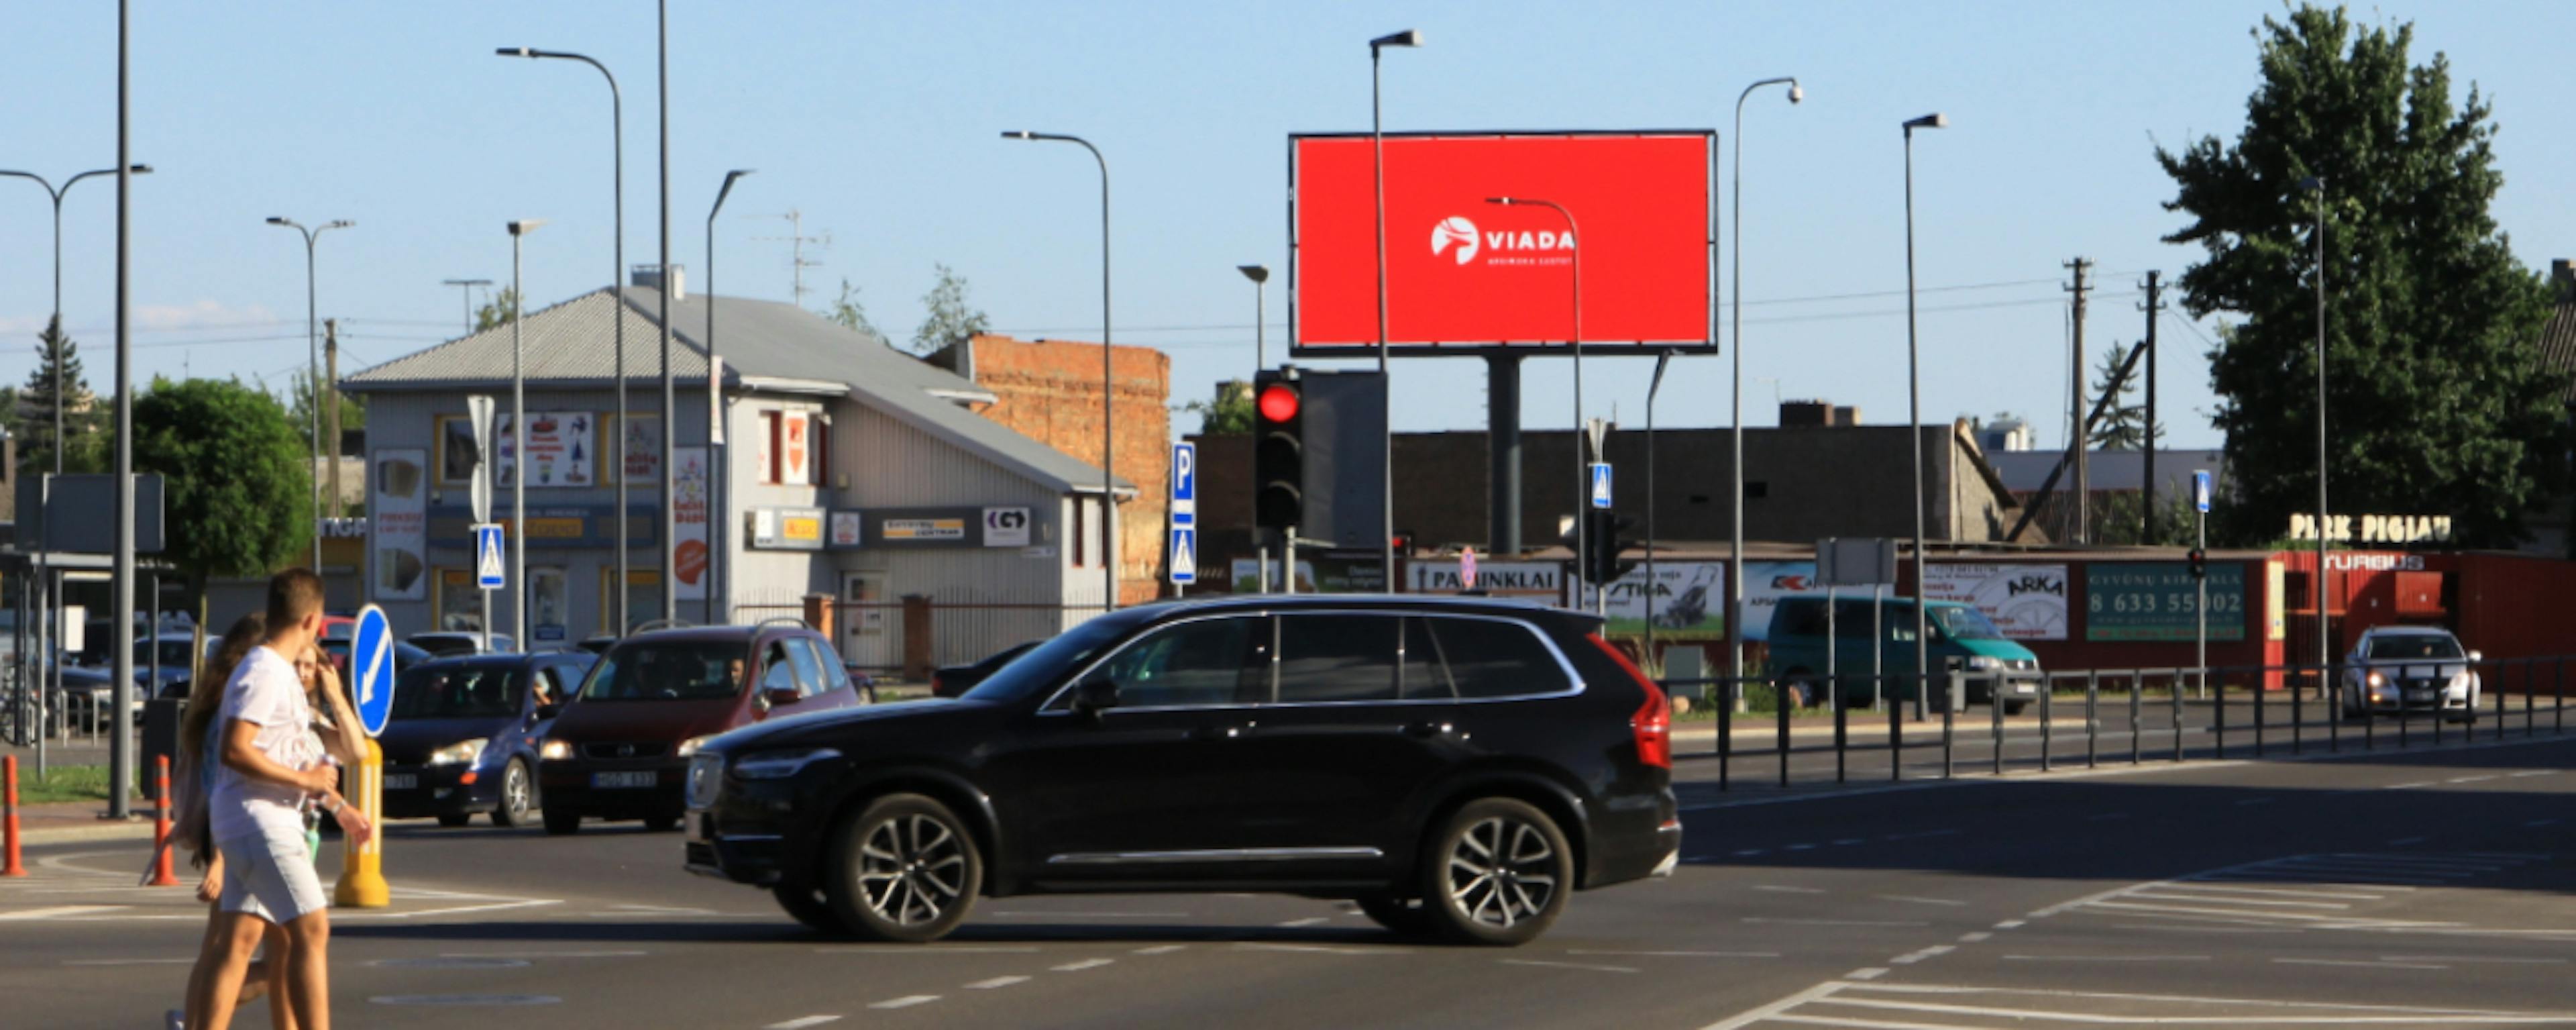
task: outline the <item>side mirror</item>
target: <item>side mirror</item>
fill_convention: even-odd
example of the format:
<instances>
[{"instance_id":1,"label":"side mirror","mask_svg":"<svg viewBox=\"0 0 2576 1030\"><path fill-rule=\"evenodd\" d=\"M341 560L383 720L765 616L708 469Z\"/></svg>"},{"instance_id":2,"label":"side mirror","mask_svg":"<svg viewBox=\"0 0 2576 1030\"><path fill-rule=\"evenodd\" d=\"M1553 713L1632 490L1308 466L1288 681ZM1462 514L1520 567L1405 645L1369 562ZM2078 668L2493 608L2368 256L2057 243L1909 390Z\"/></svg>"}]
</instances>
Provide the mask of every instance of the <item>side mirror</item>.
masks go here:
<instances>
[{"instance_id":1,"label":"side mirror","mask_svg":"<svg viewBox=\"0 0 2576 1030\"><path fill-rule=\"evenodd\" d=\"M797 691L791 688L773 688L762 690L761 696L765 706L772 707L792 704L801 699Z\"/></svg>"},{"instance_id":2,"label":"side mirror","mask_svg":"<svg viewBox=\"0 0 2576 1030\"><path fill-rule=\"evenodd\" d=\"M540 720L549 720L557 717L564 706L560 703L550 703L537 706L535 710L535 717Z\"/></svg>"},{"instance_id":3,"label":"side mirror","mask_svg":"<svg viewBox=\"0 0 2576 1030\"><path fill-rule=\"evenodd\" d=\"M1076 685L1072 704L1076 711L1095 715L1105 710L1117 707L1120 703L1119 688L1115 681L1104 676L1087 679Z\"/></svg>"},{"instance_id":4,"label":"side mirror","mask_svg":"<svg viewBox=\"0 0 2576 1030\"><path fill-rule=\"evenodd\" d=\"M2466 652L2468 661L2473 663L2483 661L2482 652L2478 650L2470 650Z\"/></svg>"}]
</instances>

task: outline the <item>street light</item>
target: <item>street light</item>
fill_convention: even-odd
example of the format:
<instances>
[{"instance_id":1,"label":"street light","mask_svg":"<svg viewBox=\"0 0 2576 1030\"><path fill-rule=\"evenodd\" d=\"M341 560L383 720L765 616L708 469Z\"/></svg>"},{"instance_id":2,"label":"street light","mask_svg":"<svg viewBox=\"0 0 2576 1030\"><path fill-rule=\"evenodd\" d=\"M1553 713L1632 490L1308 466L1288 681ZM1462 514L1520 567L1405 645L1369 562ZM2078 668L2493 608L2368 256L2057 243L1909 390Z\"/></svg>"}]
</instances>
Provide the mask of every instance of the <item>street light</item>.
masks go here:
<instances>
[{"instance_id":1,"label":"street light","mask_svg":"<svg viewBox=\"0 0 2576 1030\"><path fill-rule=\"evenodd\" d=\"M750 169L738 169L727 172L707 219L705 309L705 344L710 370L709 389L711 393L707 436L710 466L708 473L712 496L708 519L710 552L708 557L707 616L709 623L730 622L729 605L722 619L716 614L723 595L717 587L720 561L728 543L723 535L727 524L723 502L726 474L718 469L729 469L729 463L720 462L721 421L726 415L722 394L721 365L715 345L715 319L716 295L714 291L715 242L713 225L736 180L755 172Z\"/></svg>"},{"instance_id":2,"label":"street light","mask_svg":"<svg viewBox=\"0 0 2576 1030\"><path fill-rule=\"evenodd\" d=\"M309 229L290 219L272 216L266 219L267 224L291 228L302 234L307 249L308 283L308 411L311 442L315 530L313 536L312 567L316 575L320 574L322 562L319 526L324 514L319 463L323 457L320 445L320 407L323 402L320 379L316 310L315 245L320 234L329 230L353 227L357 223L347 220L334 220ZM335 444L333 460L337 460Z\"/></svg>"},{"instance_id":3,"label":"street light","mask_svg":"<svg viewBox=\"0 0 2576 1030\"><path fill-rule=\"evenodd\" d=\"M1269 275L1268 269L1261 265L1240 265L1237 269L1256 286L1256 371L1266 369L1266 292L1264 285Z\"/></svg>"},{"instance_id":4,"label":"street light","mask_svg":"<svg viewBox=\"0 0 2576 1030\"><path fill-rule=\"evenodd\" d=\"M1571 212L1554 201L1531 198L1489 197L1487 203L1502 206L1538 206L1554 210L1567 222L1568 233L1578 241L1571 252L1573 381L1575 445L1573 449L1577 488L1575 513L1577 569L1582 569L1588 550L1588 536L1584 514L1588 491L1588 476L1582 443L1586 428L1583 413L1583 398L1581 381L1582 355L1581 233ZM1596 610L1605 609L1608 584L1601 584L1596 593Z\"/></svg>"},{"instance_id":5,"label":"street light","mask_svg":"<svg viewBox=\"0 0 2576 1030\"><path fill-rule=\"evenodd\" d=\"M2316 543L2317 565L2314 580L2317 621L2318 684L2321 700L2329 677L2328 666L2332 660L2328 616L2327 563L2329 544L2328 525L2328 456L2326 374L2326 267L2325 263L2326 183L2321 176L2308 176L2299 183L2301 191L2315 194L2316 206L2314 220L2317 322L2316 333L2317 472Z\"/></svg>"},{"instance_id":6,"label":"street light","mask_svg":"<svg viewBox=\"0 0 2576 1030\"><path fill-rule=\"evenodd\" d=\"M672 368L673 336L671 309L674 289L681 286L670 259L670 167L667 0L657 2L657 63L659 168L658 185L660 290L659 299L661 405L659 470L662 518L660 529L662 618L669 623L678 622L678 581L676 469L674 461L676 418L676 388ZM626 480L621 468L620 484Z\"/></svg>"},{"instance_id":7,"label":"street light","mask_svg":"<svg viewBox=\"0 0 2576 1030\"><path fill-rule=\"evenodd\" d=\"M1729 596L1726 619L1728 639L1728 691L1737 690L1743 673L1742 627L1744 587L1744 463L1742 401L1743 361L1742 328L1741 161L1743 151L1742 116L1745 102L1754 91L1770 85L1787 84L1790 103L1803 102L1803 90L1794 75L1754 81L1741 92L1735 108L1735 139L1732 229L1735 244L1732 365L1731 489Z\"/></svg>"},{"instance_id":8,"label":"street light","mask_svg":"<svg viewBox=\"0 0 2576 1030\"><path fill-rule=\"evenodd\" d=\"M1077 136L1020 130L1002 132L1004 139L1064 142L1081 146L1094 157L1101 173L1101 222L1103 311L1103 463L1101 535L1104 570L1104 612L1115 611L1118 601L1116 540L1111 526L1115 520L1114 471L1114 385L1111 317L1110 181L1105 159L1094 145Z\"/></svg>"},{"instance_id":9,"label":"street light","mask_svg":"<svg viewBox=\"0 0 2576 1030\"><path fill-rule=\"evenodd\" d=\"M443 285L459 287L464 310L464 333L471 336L474 331L474 311L472 303L473 289L478 286L487 288L492 285L492 281L487 279L447 279L442 281Z\"/></svg>"},{"instance_id":10,"label":"street light","mask_svg":"<svg viewBox=\"0 0 2576 1030\"><path fill-rule=\"evenodd\" d=\"M619 633L628 627L629 558L628 499L624 441L628 422L628 388L624 334L626 307L624 303L625 264L623 258L622 173L622 96L613 74L599 61L580 54L521 47L497 48L497 56L578 61L596 69L606 80L612 94L613 208L614 233L612 290L616 301L612 324L614 356L616 431L610 454L615 472L615 589L602 601Z\"/></svg>"},{"instance_id":11,"label":"street light","mask_svg":"<svg viewBox=\"0 0 2576 1030\"><path fill-rule=\"evenodd\" d=\"M522 332L524 303L518 303L510 314L513 388L510 445L512 464L512 562L511 577L516 639L524 650L532 647L527 614L532 593L526 577L526 515L524 485L526 466L523 443L526 435ZM521 248L523 236L546 223L544 219L524 219L506 223L512 244L512 296L523 297Z\"/></svg>"},{"instance_id":12,"label":"street light","mask_svg":"<svg viewBox=\"0 0 2576 1030\"><path fill-rule=\"evenodd\" d=\"M60 188L53 187L43 176L23 171L0 170L0 176L25 178L35 182L47 191L52 200L53 222L53 305L49 325L56 340L50 345L57 351L47 356L54 366L53 428L54 472L58 475L64 474L63 409L63 359L59 352L63 333L61 321L61 222L63 200L70 187L86 178L115 174L117 169L109 168L79 173L66 180ZM153 171L149 165L136 164L129 167L130 174L148 174Z\"/></svg>"},{"instance_id":13,"label":"street light","mask_svg":"<svg viewBox=\"0 0 2576 1030\"><path fill-rule=\"evenodd\" d=\"M1915 600L1914 668L1917 676L1916 719L1926 717L1926 695L1929 691L1927 616L1924 604L1925 566L1925 492L1920 427L1919 370L1916 319L1916 287L1912 177L1911 172L1911 141L1916 130L1946 128L1949 124L1945 114L1935 113L1904 121L1905 189L1909 419L1908 428L1913 484L1913 532L1911 561Z\"/></svg>"},{"instance_id":14,"label":"street light","mask_svg":"<svg viewBox=\"0 0 2576 1030\"><path fill-rule=\"evenodd\" d=\"M1646 460L1647 498L1645 523L1646 535L1646 550L1645 561L1647 586L1644 630L1645 654L1650 663L1656 661L1654 599L1660 587L1657 571L1656 550L1658 539L1656 529L1656 508L1658 497L1656 482L1656 456L1655 403L1672 355L1670 351L1658 352L1646 404L1646 425L1647 455Z\"/></svg>"},{"instance_id":15,"label":"street light","mask_svg":"<svg viewBox=\"0 0 2576 1030\"><path fill-rule=\"evenodd\" d=\"M1389 416L1382 437L1382 488L1381 561L1382 589L1392 593L1396 588L1393 549L1392 486L1392 411L1391 377L1388 366L1389 346L1385 216L1383 180L1383 147L1380 63L1383 49L1390 47L1415 48L1423 44L1420 32L1409 29L1370 39L1372 86L1372 156L1376 297L1381 408Z\"/></svg>"}]
</instances>

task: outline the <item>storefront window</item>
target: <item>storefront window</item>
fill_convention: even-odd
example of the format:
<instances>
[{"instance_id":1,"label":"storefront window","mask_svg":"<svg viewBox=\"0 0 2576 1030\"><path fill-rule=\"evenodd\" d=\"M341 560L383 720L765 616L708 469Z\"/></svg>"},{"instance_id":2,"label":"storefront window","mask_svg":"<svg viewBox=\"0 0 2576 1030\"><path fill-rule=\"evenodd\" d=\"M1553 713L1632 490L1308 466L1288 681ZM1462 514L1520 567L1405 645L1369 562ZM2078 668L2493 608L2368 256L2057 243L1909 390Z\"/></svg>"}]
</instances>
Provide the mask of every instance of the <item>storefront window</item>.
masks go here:
<instances>
[{"instance_id":1,"label":"storefront window","mask_svg":"<svg viewBox=\"0 0 2576 1030\"><path fill-rule=\"evenodd\" d=\"M479 632L483 629L482 594L471 569L442 568L437 570L434 621L438 630L457 632Z\"/></svg>"},{"instance_id":2,"label":"storefront window","mask_svg":"<svg viewBox=\"0 0 2576 1030\"><path fill-rule=\"evenodd\" d=\"M530 631L535 641L542 643L566 642L570 636L568 576L562 567L542 566L528 570L531 613Z\"/></svg>"},{"instance_id":3,"label":"storefront window","mask_svg":"<svg viewBox=\"0 0 2576 1030\"><path fill-rule=\"evenodd\" d=\"M661 618L660 569L630 569L627 592L627 615L630 626ZM609 600L615 579L615 569L611 567L601 569L600 581L602 604L599 618L600 632L624 635L615 625L615 612L611 609Z\"/></svg>"}]
</instances>

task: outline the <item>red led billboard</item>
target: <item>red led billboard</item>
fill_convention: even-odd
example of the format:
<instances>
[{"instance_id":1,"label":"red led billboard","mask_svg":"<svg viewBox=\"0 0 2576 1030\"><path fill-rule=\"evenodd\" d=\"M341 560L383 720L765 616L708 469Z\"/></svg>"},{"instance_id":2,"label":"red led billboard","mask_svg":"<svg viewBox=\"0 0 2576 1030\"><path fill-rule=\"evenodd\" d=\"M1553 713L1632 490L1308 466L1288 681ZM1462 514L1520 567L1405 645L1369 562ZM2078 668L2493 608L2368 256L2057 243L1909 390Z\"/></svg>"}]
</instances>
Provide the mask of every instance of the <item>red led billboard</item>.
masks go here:
<instances>
[{"instance_id":1,"label":"red led billboard","mask_svg":"<svg viewBox=\"0 0 2576 1030\"><path fill-rule=\"evenodd\" d=\"M1693 132L1386 136L1384 142L1388 341L1403 353L1426 354L1562 346L1573 337L1573 262L1582 255L1582 337L1588 349L1643 344L1683 348L1712 347L1712 189L1713 133ZM1365 352L1378 341L1371 138L1364 134L1291 137L1292 353L1305 358ZM1543 205L1492 205L1487 197L1551 200L1572 215L1577 231L1570 231L1565 216Z\"/></svg>"}]
</instances>

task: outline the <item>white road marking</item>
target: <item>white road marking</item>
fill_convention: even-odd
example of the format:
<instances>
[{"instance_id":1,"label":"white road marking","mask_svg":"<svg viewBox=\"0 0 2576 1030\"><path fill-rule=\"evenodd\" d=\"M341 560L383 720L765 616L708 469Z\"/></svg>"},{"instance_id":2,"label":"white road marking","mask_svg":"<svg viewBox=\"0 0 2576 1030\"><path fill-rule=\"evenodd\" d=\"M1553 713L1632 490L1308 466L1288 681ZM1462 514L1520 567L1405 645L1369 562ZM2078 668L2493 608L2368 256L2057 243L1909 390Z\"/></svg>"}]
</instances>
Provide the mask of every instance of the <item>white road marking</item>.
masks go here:
<instances>
[{"instance_id":1,"label":"white road marking","mask_svg":"<svg viewBox=\"0 0 2576 1030\"><path fill-rule=\"evenodd\" d=\"M1897 965L1909 965L1955 951L1956 945L1943 944L1931 946L1891 959L1891 963Z\"/></svg>"},{"instance_id":2,"label":"white road marking","mask_svg":"<svg viewBox=\"0 0 2576 1030\"><path fill-rule=\"evenodd\" d=\"M2562 958L2511 957L2453 956L2434 955L2428 956L2384 955L2380 959L2387 962L2433 962L2489 964L2566 964L2569 960Z\"/></svg>"},{"instance_id":3,"label":"white road marking","mask_svg":"<svg viewBox=\"0 0 2576 1030\"><path fill-rule=\"evenodd\" d=\"M55 919L65 917L119 911L131 907L121 905L60 906L0 913L0 921L27 921Z\"/></svg>"},{"instance_id":4,"label":"white road marking","mask_svg":"<svg viewBox=\"0 0 2576 1030\"><path fill-rule=\"evenodd\" d=\"M2231 926L2211 926L2202 921L2195 921L2192 925L2184 926L2141 924L2112 924L2112 928L2118 929L2170 933L2215 934L2295 934L2307 932L2300 928L2263 927L2253 925Z\"/></svg>"},{"instance_id":5,"label":"white road marking","mask_svg":"<svg viewBox=\"0 0 2576 1030\"><path fill-rule=\"evenodd\" d=\"M1796 894L1823 894L1828 892L1824 890L1816 888L1775 885L1757 885L1753 889L1761 891Z\"/></svg>"},{"instance_id":6,"label":"white road marking","mask_svg":"<svg viewBox=\"0 0 2576 1030\"><path fill-rule=\"evenodd\" d=\"M646 956L649 952L641 950L604 950L600 951L532 951L464 953L444 953L438 957L445 958L585 958Z\"/></svg>"},{"instance_id":7,"label":"white road marking","mask_svg":"<svg viewBox=\"0 0 2576 1030\"><path fill-rule=\"evenodd\" d=\"M1309 917L1282 922L1276 925L1282 928L1294 928L1310 926L1330 922L1330 917Z\"/></svg>"},{"instance_id":8,"label":"white road marking","mask_svg":"<svg viewBox=\"0 0 2576 1030\"><path fill-rule=\"evenodd\" d=\"M1339 947L1323 945L1259 942L1237 942L1234 950L1246 950L1278 952L1347 955L1380 955L1405 953L1398 949Z\"/></svg>"},{"instance_id":9,"label":"white road marking","mask_svg":"<svg viewBox=\"0 0 2576 1030\"><path fill-rule=\"evenodd\" d=\"M192 964L197 960L193 958L151 958L147 959L114 959L68 960L62 964L66 966L118 966L180 964Z\"/></svg>"},{"instance_id":10,"label":"white road marking","mask_svg":"<svg viewBox=\"0 0 2576 1030\"><path fill-rule=\"evenodd\" d=\"M2008 954L2001 957L2007 961L2040 962L2188 962L2210 960L2210 955L2032 955Z\"/></svg>"},{"instance_id":11,"label":"white road marking","mask_svg":"<svg viewBox=\"0 0 2576 1030\"><path fill-rule=\"evenodd\" d=\"M1995 930L2010 930L2026 925L2025 921L2019 920L2006 920L1993 925Z\"/></svg>"},{"instance_id":12,"label":"white road marking","mask_svg":"<svg viewBox=\"0 0 2576 1030\"><path fill-rule=\"evenodd\" d=\"M1176 944L1172 945L1160 945L1136 949L1132 954L1141 955L1161 955L1183 950L1188 946Z\"/></svg>"},{"instance_id":13,"label":"white road marking","mask_svg":"<svg viewBox=\"0 0 2576 1030\"><path fill-rule=\"evenodd\" d=\"M2302 897L2336 898L2352 900L2382 900L2386 895L2345 892L2314 891L2271 887L2253 887L2224 884L2196 879L2187 878L2179 882L2189 886L2176 888L2186 890Z\"/></svg>"},{"instance_id":14,"label":"white road marking","mask_svg":"<svg viewBox=\"0 0 2576 1030\"><path fill-rule=\"evenodd\" d=\"M1081 919L1089 918L1110 919L1168 919L1187 918L1188 912L1115 912L1093 911L1059 912L1034 911L993 912L994 917L1009 918Z\"/></svg>"},{"instance_id":15,"label":"white road marking","mask_svg":"<svg viewBox=\"0 0 2576 1030\"><path fill-rule=\"evenodd\" d=\"M1054 972L1079 972L1106 966L1112 964L1115 960L1103 958L1095 958L1051 967Z\"/></svg>"},{"instance_id":16,"label":"white road marking","mask_svg":"<svg viewBox=\"0 0 2576 1030\"><path fill-rule=\"evenodd\" d=\"M1647 951L1625 950L1583 950L1577 949L1566 952L1571 955L1662 957L1772 958L1780 958L1781 954L1776 952L1722 951Z\"/></svg>"},{"instance_id":17,"label":"white road marking","mask_svg":"<svg viewBox=\"0 0 2576 1030\"><path fill-rule=\"evenodd\" d=\"M2503 1025L2563 1023L2572 1014L2423 1008L2390 1006L2001 988L1829 983L1735 1020L1713 1026L1708 1030L1732 1030L1764 1019L1849 1026L1926 1027L1930 1024L1893 1024L1791 1015L1787 1011L1808 1003L1964 1016L1992 1016L2017 1020L2049 1020L2084 1023L2233 1024L2293 1025L2418 1024L2437 1021L2450 1025ZM2305 1010L2334 1013L2330 1015L2122 1016L2055 1009L2015 1008L1902 1000L1905 995L1923 997L2009 995L2128 1004L2140 1001L2182 1002L2197 1005L2238 1005L2270 1011Z\"/></svg>"},{"instance_id":18,"label":"white road marking","mask_svg":"<svg viewBox=\"0 0 2576 1030\"><path fill-rule=\"evenodd\" d=\"M1846 986L1844 982L1830 981L1812 987L1770 1004L1709 1025L1701 1030L1738 1030L1765 1021L1811 1001L1829 997ZM1885 969L1857 971L1874 975L1883 974Z\"/></svg>"},{"instance_id":19,"label":"white road marking","mask_svg":"<svg viewBox=\"0 0 2576 1030\"><path fill-rule=\"evenodd\" d=\"M2254 906L2293 907L2331 909L2341 910L2351 908L2349 904L2333 902L2301 901L2229 897L2192 896L2172 894L2138 892L2126 895L2131 898L2160 901L2212 904L2232 904Z\"/></svg>"},{"instance_id":20,"label":"white road marking","mask_svg":"<svg viewBox=\"0 0 2576 1030\"><path fill-rule=\"evenodd\" d=\"M2508 778L2525 778L2554 775L2561 770L2528 770L2509 774Z\"/></svg>"},{"instance_id":21,"label":"white road marking","mask_svg":"<svg viewBox=\"0 0 2576 1030\"><path fill-rule=\"evenodd\" d=\"M2489 781L2503 778L2499 775L2480 775L2452 778L2444 782L2451 784L2457 784Z\"/></svg>"},{"instance_id":22,"label":"white road marking","mask_svg":"<svg viewBox=\"0 0 2576 1030\"><path fill-rule=\"evenodd\" d=\"M1927 922L1913 921L1833 920L1753 917L1745 917L1741 921L1746 923L1788 925L1864 927L1916 927L1929 926Z\"/></svg>"},{"instance_id":23,"label":"white road marking","mask_svg":"<svg viewBox=\"0 0 2576 1030\"><path fill-rule=\"evenodd\" d=\"M769 1024L763 1030L795 1030L835 1022L845 1017L838 1015L813 1015Z\"/></svg>"},{"instance_id":24,"label":"white road marking","mask_svg":"<svg viewBox=\"0 0 2576 1030\"><path fill-rule=\"evenodd\" d=\"M1530 967L1560 968L1587 971L1632 974L1642 971L1631 967L1569 963L1538 960L1502 959L1500 964Z\"/></svg>"},{"instance_id":25,"label":"white road marking","mask_svg":"<svg viewBox=\"0 0 2576 1030\"><path fill-rule=\"evenodd\" d=\"M1964 901L1916 896L1896 895L1875 895L1876 899L1919 904L1959 907L1965 907L1968 903Z\"/></svg>"},{"instance_id":26,"label":"white road marking","mask_svg":"<svg viewBox=\"0 0 2576 1030\"><path fill-rule=\"evenodd\" d=\"M537 907L562 904L560 900L541 900L531 899L479 905L459 906L446 908L386 913L335 913L334 919L367 918L406 919L434 916Z\"/></svg>"},{"instance_id":27,"label":"white road marking","mask_svg":"<svg viewBox=\"0 0 2576 1030\"><path fill-rule=\"evenodd\" d=\"M1963 943L1978 943L1992 938L1992 932L1979 931L1961 935L1958 940Z\"/></svg>"},{"instance_id":28,"label":"white road marking","mask_svg":"<svg viewBox=\"0 0 2576 1030\"><path fill-rule=\"evenodd\" d=\"M2276 958L2270 959L2275 964L2393 969L2446 970L2449 966L2433 964L2393 963L2381 961L2364 961L2296 958Z\"/></svg>"},{"instance_id":29,"label":"white road marking","mask_svg":"<svg viewBox=\"0 0 2576 1030\"><path fill-rule=\"evenodd\" d=\"M1028 982L1030 978L1026 976L1007 975L995 977L967 984L963 987L972 990L989 990L1012 986L1018 984Z\"/></svg>"},{"instance_id":30,"label":"white road marking","mask_svg":"<svg viewBox=\"0 0 2576 1030\"><path fill-rule=\"evenodd\" d=\"M932 955L970 953L999 953L1022 954L1040 951L1037 947L1020 946L890 945L886 946L848 946L816 947L813 952L820 954L917 955Z\"/></svg>"},{"instance_id":31,"label":"white road marking","mask_svg":"<svg viewBox=\"0 0 2576 1030\"><path fill-rule=\"evenodd\" d=\"M2435 781L2420 781L2414 782L2389 785L2381 789L2390 790L2401 790L2421 788L2435 785Z\"/></svg>"},{"instance_id":32,"label":"white road marking","mask_svg":"<svg viewBox=\"0 0 2576 1030\"><path fill-rule=\"evenodd\" d=\"M870 1009L889 1010L906 1008L937 1001L941 997L936 995L911 995L870 1004Z\"/></svg>"},{"instance_id":33,"label":"white road marking","mask_svg":"<svg viewBox=\"0 0 2576 1030\"><path fill-rule=\"evenodd\" d=\"M1758 856L1765 853L1765 849L1750 849L1737 851L1732 853L1734 857L1749 857Z\"/></svg>"},{"instance_id":34,"label":"white road marking","mask_svg":"<svg viewBox=\"0 0 2576 1030\"><path fill-rule=\"evenodd\" d=\"M1890 971L1883 967L1869 967L1852 971L1846 975L1846 979L1863 981L1874 980Z\"/></svg>"},{"instance_id":35,"label":"white road marking","mask_svg":"<svg viewBox=\"0 0 2576 1030\"><path fill-rule=\"evenodd\" d=\"M715 915L715 910L703 908L662 906L629 904L618 904L610 907L620 910L664 914Z\"/></svg>"}]
</instances>

